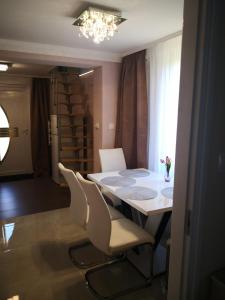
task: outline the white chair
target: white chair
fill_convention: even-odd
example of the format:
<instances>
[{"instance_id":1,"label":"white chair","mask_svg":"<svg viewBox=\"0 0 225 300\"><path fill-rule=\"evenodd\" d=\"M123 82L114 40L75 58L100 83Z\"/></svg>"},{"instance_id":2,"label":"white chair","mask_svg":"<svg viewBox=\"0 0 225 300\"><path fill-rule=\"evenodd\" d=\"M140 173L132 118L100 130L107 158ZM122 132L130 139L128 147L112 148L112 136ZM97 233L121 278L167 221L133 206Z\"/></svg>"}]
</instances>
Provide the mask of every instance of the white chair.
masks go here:
<instances>
[{"instance_id":1,"label":"white chair","mask_svg":"<svg viewBox=\"0 0 225 300\"><path fill-rule=\"evenodd\" d=\"M114 148L112 149L99 149L99 155L100 159L101 169L102 172L119 171L125 170L127 168L123 150L122 148ZM119 198L115 196L104 188L101 189L103 190L101 190L105 197L109 198L114 206L118 206L122 204Z\"/></svg>"},{"instance_id":2,"label":"white chair","mask_svg":"<svg viewBox=\"0 0 225 300\"><path fill-rule=\"evenodd\" d=\"M69 187L71 195L71 199L70 210L73 218L76 224L80 226L85 230L87 225L89 209L86 196L75 174L72 170L65 168L62 163L57 163L60 171L64 177ZM74 253L76 249L79 249L83 247L90 246L90 242L87 237L82 243L76 246L69 248L69 254L74 264L81 268L90 267L94 263L85 264L84 262L80 262L72 255L72 251ZM110 207L110 218L113 219L121 218L125 217L122 214L112 207Z\"/></svg>"},{"instance_id":3,"label":"white chair","mask_svg":"<svg viewBox=\"0 0 225 300\"><path fill-rule=\"evenodd\" d=\"M139 245L149 244L151 249L151 254L153 254L153 250L152 247L154 243L154 238L148 233L140 227L128 219L124 218L111 221L109 209L105 202L101 192L95 183L84 179L79 173L75 173L86 194L89 207L89 216L87 226L87 230L88 236L93 245L104 253L109 256L121 255L122 253L126 253L127 250ZM117 260L109 264L92 269L86 272L86 278L89 288L96 294L101 297L106 297L98 293L93 287L89 279L90 275L98 271L111 266L121 260ZM140 287L149 285L152 274L152 270L151 275L147 278L141 273L144 279L144 284ZM109 297L113 298L119 295L125 294L128 290L126 289ZM151 270L152 265L152 259L151 260L151 267L148 269ZM136 267L133 268L137 271ZM138 274L140 275L140 270ZM149 257L152 258L152 255Z\"/></svg>"},{"instance_id":4,"label":"white chair","mask_svg":"<svg viewBox=\"0 0 225 300\"><path fill-rule=\"evenodd\" d=\"M100 159L101 168L102 172L119 171L124 170L127 168L125 159L124 155L123 150L122 148L114 148L112 149L99 149L99 153Z\"/></svg>"}]
</instances>

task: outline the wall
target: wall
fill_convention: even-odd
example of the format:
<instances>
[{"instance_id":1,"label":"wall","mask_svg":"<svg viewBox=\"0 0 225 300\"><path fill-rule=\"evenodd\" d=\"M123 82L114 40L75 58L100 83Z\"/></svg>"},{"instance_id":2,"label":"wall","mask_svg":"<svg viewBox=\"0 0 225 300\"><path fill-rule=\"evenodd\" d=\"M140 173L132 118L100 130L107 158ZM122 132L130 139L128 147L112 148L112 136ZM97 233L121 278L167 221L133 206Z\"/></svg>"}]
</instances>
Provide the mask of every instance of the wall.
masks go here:
<instances>
[{"instance_id":1,"label":"wall","mask_svg":"<svg viewBox=\"0 0 225 300\"><path fill-rule=\"evenodd\" d=\"M88 108L91 118L91 122L90 124L92 125L91 132L88 133L90 134L94 137L95 132L94 127L94 122L93 118L94 114L93 107L94 109L94 75L95 74L91 73L90 74L80 77L80 79L84 88L85 92L86 97L87 95L88 103ZM92 168L88 168L88 170L90 170L94 169L94 165L96 164L96 159L94 156L93 150L92 153L94 160L94 164L93 162ZM96 144L96 138L98 137L95 137L92 142L93 144L93 149L96 149L95 142Z\"/></svg>"},{"instance_id":2,"label":"wall","mask_svg":"<svg viewBox=\"0 0 225 300\"><path fill-rule=\"evenodd\" d=\"M90 114L93 116L93 73L91 73L85 76L80 77L80 79L84 88L85 94L86 95L87 95L88 102L88 106Z\"/></svg>"},{"instance_id":3,"label":"wall","mask_svg":"<svg viewBox=\"0 0 225 300\"><path fill-rule=\"evenodd\" d=\"M115 138L116 114L117 106L118 92L119 78L120 64L116 63L106 63L100 67L95 69L94 82L94 125L95 149L94 153L95 161L95 165L94 169L96 172L100 171L100 166L98 149L103 148L114 148ZM99 124L99 129L97 128Z\"/></svg>"},{"instance_id":4,"label":"wall","mask_svg":"<svg viewBox=\"0 0 225 300\"><path fill-rule=\"evenodd\" d=\"M94 125L99 123L99 129L95 128L94 131L94 160L95 158L94 171L96 172L100 171L100 167L98 151L99 148L106 148L114 147L117 102L118 90L120 63L116 62L111 62L83 59L79 59L68 57L49 55L27 53L26 50L20 52L0 50L0 60L15 61L25 63L35 63L49 65L88 68L95 68L94 77L94 105L93 109L94 113ZM112 129L109 129L110 122Z\"/></svg>"},{"instance_id":5,"label":"wall","mask_svg":"<svg viewBox=\"0 0 225 300\"><path fill-rule=\"evenodd\" d=\"M117 111L118 87L119 83L120 69L120 64L106 64L103 69L103 104L102 102L103 111L102 117L103 123L103 129L102 127L103 135L103 148L110 148L114 147L115 137L116 115Z\"/></svg>"},{"instance_id":6,"label":"wall","mask_svg":"<svg viewBox=\"0 0 225 300\"><path fill-rule=\"evenodd\" d=\"M102 69L101 67L97 67L94 72L93 83L93 123L94 151L94 172L96 172L100 171L100 165L98 149L102 148L103 133L102 132L102 121L103 109L102 104L103 100L102 87Z\"/></svg>"},{"instance_id":7,"label":"wall","mask_svg":"<svg viewBox=\"0 0 225 300\"><path fill-rule=\"evenodd\" d=\"M119 78L120 64L116 63L105 63L100 67L95 68L94 77L94 99L93 103L94 129L94 172L100 172L100 166L98 149L103 148L114 148L115 138L116 114L117 107L118 91Z\"/></svg>"}]
</instances>

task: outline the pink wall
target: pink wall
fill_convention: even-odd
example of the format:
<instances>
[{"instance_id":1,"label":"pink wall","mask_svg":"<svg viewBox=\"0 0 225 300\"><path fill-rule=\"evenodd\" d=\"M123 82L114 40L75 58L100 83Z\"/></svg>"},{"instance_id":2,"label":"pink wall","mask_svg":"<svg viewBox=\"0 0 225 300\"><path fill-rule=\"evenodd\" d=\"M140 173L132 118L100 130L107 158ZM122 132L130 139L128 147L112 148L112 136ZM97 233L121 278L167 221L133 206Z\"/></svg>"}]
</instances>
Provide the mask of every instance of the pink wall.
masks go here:
<instances>
[{"instance_id":1,"label":"pink wall","mask_svg":"<svg viewBox=\"0 0 225 300\"><path fill-rule=\"evenodd\" d=\"M115 137L116 116L117 104L118 94L119 74L120 68L120 64L114 63L107 63L103 68L103 96L102 111L103 109L102 118L102 132L103 130L102 137L103 135L102 144L103 148L110 148L114 147Z\"/></svg>"},{"instance_id":2,"label":"pink wall","mask_svg":"<svg viewBox=\"0 0 225 300\"><path fill-rule=\"evenodd\" d=\"M116 113L118 92L118 88L120 67L120 63L78 59L68 57L48 55L40 55L23 52L5 51L0 51L0 60L6 60L27 63L34 63L57 66L61 65L73 67L90 67L94 68L94 84L93 91L94 95L93 100L93 112L94 134L94 171L96 172L100 171L100 167L98 151L99 148L110 148L114 147L116 119Z\"/></svg>"},{"instance_id":3,"label":"pink wall","mask_svg":"<svg viewBox=\"0 0 225 300\"><path fill-rule=\"evenodd\" d=\"M96 67L95 70L94 74L93 91L93 126L94 148L94 172L96 172L100 171L100 165L99 158L98 149L102 148L103 140L102 124L103 124L102 118L103 112L103 105L102 107L103 100L103 96L102 89L103 91L102 84L102 67Z\"/></svg>"},{"instance_id":4,"label":"pink wall","mask_svg":"<svg viewBox=\"0 0 225 300\"><path fill-rule=\"evenodd\" d=\"M98 149L103 148L114 148L115 136L116 116L118 93L119 74L120 68L120 64L116 63L103 63L101 67L95 68L94 79L94 102L93 112L94 118L94 158L95 162L94 167L95 172L100 171L100 167Z\"/></svg>"}]
</instances>

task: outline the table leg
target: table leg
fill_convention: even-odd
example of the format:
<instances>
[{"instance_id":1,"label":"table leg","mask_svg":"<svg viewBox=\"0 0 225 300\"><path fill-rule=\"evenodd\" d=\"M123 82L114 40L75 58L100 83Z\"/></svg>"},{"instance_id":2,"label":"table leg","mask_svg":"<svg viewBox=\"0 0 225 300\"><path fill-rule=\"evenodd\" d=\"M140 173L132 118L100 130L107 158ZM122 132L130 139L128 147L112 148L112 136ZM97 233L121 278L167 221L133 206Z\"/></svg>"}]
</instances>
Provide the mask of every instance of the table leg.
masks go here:
<instances>
[{"instance_id":1,"label":"table leg","mask_svg":"<svg viewBox=\"0 0 225 300\"><path fill-rule=\"evenodd\" d=\"M155 240L154 249L155 251L161 239L165 229L171 216L172 212L170 211L164 213L157 230L155 236Z\"/></svg>"}]
</instances>

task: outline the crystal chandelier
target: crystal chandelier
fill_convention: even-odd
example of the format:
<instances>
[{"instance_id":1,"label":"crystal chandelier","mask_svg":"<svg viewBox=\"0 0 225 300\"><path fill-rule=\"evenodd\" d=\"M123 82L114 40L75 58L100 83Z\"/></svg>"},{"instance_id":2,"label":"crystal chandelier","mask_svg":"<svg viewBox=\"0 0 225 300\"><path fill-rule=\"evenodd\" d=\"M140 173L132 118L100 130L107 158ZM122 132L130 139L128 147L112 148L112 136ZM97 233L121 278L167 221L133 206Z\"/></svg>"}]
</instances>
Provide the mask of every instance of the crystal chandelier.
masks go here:
<instances>
[{"instance_id":1,"label":"crystal chandelier","mask_svg":"<svg viewBox=\"0 0 225 300\"><path fill-rule=\"evenodd\" d=\"M79 26L80 30L84 37L88 38L92 38L94 42L98 44L106 39L108 40L115 35L114 34L117 30L119 24L126 20L120 16L120 12L117 11L107 10L100 8L93 7L89 7L84 11L80 15L76 20L73 25Z\"/></svg>"}]
</instances>

